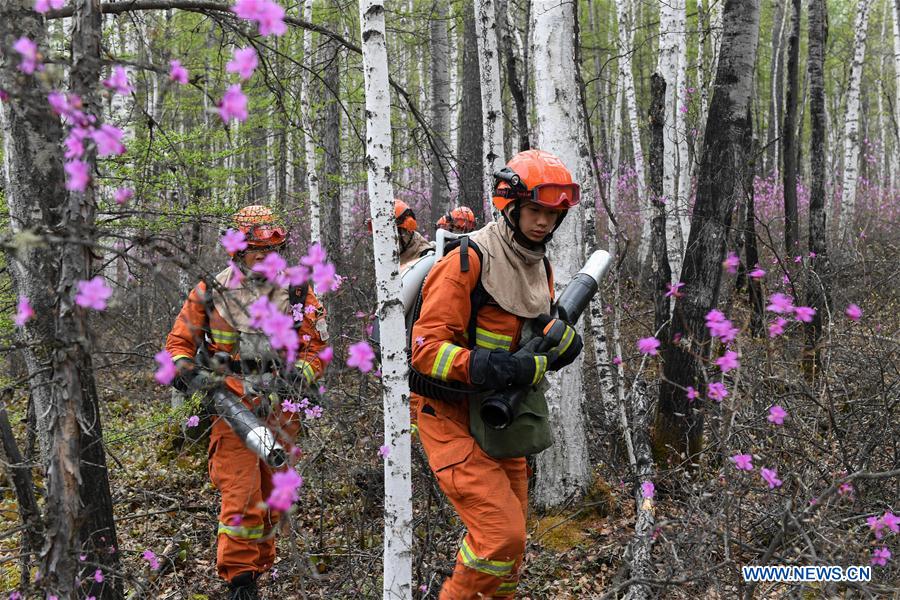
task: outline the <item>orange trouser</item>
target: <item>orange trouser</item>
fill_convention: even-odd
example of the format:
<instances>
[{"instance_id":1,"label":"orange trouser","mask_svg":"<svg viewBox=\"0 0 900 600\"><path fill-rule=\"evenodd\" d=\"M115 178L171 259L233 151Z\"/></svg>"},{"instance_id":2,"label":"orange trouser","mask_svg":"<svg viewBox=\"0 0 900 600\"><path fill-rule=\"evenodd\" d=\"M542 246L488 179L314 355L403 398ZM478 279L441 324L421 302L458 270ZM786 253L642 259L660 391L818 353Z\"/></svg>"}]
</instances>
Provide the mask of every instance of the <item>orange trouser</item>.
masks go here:
<instances>
[{"instance_id":1,"label":"orange trouser","mask_svg":"<svg viewBox=\"0 0 900 600\"><path fill-rule=\"evenodd\" d=\"M421 441L440 486L451 502L468 530L460 548L452 577L444 582L440 595L440 600L459 600L515 597L526 540L527 491L528 481L526 460L522 458L499 460L486 455L468 431L468 407L464 404L453 404L419 397L417 411L418 428Z\"/></svg>"},{"instance_id":2,"label":"orange trouser","mask_svg":"<svg viewBox=\"0 0 900 600\"><path fill-rule=\"evenodd\" d=\"M225 581L230 581L237 575L244 572L263 573L272 567L275 557L275 542L274 529L282 515L277 511L270 511L262 504L271 494L273 469L248 449L223 419L215 418L212 429L209 450L209 472L212 483L221 492L221 504L218 523L217 572ZM289 424L285 418L278 418L279 424L271 417L268 424L276 431L280 425L282 436L293 438L299 428L295 418Z\"/></svg>"}]
</instances>

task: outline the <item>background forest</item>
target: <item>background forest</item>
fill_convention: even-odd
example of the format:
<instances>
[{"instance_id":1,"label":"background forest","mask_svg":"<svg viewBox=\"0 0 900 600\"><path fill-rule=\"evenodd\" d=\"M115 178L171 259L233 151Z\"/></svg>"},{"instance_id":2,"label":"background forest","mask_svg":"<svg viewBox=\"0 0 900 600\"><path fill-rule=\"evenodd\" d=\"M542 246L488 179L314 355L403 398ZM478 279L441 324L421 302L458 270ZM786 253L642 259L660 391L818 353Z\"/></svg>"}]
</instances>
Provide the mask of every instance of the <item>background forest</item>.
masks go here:
<instances>
[{"instance_id":1,"label":"background forest","mask_svg":"<svg viewBox=\"0 0 900 600\"><path fill-rule=\"evenodd\" d=\"M900 0L621 0L617 1L411 0L383 4L390 83L390 186L414 211L424 236L451 206L471 206L482 224L490 219L490 174L520 149L539 148L558 153L583 185L583 205L558 233L549 251L563 286L595 248L609 249L615 264L584 322L585 356L554 382L557 445L536 458L522 598L644 598L897 597L900 478L900 282ZM221 593L214 569L217 499L206 473L209 420L195 420L199 404L156 382L158 353L185 297L200 278L219 272L229 260L219 240L235 210L247 204L268 204L292 228L287 260L297 261L319 242L339 275L337 289L323 294L334 355L323 382L321 410L307 411L300 443L303 487L279 540L279 561L264 586L264 598L436 598L464 530L430 473L420 446L412 439L411 581L391 589L383 559L386 484L393 476L384 406L403 407L402 394L374 369L348 366L349 346L370 338L375 318L386 315L372 243L381 233L397 242L384 205L369 201L375 168L363 65L368 45L358 4L329 0L283 3L285 31L275 34L216 0L138 0L131 2L0 0L0 90L4 167L0 265L3 473L0 483L0 589L12 597L207 598ZM749 564L872 565L871 582L750 584L741 579L740 566ZM70 134L82 108L105 130L88 143Z\"/></svg>"}]
</instances>

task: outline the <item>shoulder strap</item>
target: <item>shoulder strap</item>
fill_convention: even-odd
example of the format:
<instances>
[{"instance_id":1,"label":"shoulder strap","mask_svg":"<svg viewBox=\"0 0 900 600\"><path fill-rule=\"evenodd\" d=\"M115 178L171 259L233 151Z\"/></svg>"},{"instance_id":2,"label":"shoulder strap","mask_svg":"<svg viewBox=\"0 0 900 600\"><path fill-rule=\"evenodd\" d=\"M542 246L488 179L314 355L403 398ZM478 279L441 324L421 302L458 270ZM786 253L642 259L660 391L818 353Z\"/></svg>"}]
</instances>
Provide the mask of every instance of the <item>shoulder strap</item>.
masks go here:
<instances>
[{"instance_id":1,"label":"shoulder strap","mask_svg":"<svg viewBox=\"0 0 900 600\"><path fill-rule=\"evenodd\" d=\"M309 283L308 281L298 286L289 285L288 292L289 301L292 306L298 303L304 303L308 294L309 288Z\"/></svg>"}]
</instances>

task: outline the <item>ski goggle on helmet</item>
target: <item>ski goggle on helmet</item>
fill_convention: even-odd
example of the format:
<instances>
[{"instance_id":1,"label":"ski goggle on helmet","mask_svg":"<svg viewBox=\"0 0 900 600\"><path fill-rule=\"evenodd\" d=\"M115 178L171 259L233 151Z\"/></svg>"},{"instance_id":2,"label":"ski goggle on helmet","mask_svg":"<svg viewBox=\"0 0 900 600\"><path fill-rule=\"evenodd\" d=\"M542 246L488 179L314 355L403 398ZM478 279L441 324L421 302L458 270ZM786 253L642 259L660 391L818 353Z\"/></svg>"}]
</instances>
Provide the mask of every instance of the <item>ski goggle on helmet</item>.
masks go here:
<instances>
[{"instance_id":1,"label":"ski goggle on helmet","mask_svg":"<svg viewBox=\"0 0 900 600\"><path fill-rule=\"evenodd\" d=\"M514 156L505 167L494 173L495 185L493 204L502 212L513 200L528 200L550 209L559 210L567 210L577 205L580 201L580 186L572 181L572 175L559 158L548 152L537 150L527 150Z\"/></svg>"}]
</instances>

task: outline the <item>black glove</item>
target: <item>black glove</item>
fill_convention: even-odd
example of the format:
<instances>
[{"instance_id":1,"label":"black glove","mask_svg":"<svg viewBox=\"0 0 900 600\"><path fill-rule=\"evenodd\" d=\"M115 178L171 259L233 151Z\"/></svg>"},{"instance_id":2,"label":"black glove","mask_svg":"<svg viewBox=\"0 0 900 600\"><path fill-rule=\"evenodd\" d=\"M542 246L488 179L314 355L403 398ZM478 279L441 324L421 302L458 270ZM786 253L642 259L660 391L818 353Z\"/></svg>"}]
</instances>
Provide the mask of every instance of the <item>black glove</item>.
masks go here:
<instances>
[{"instance_id":1,"label":"black glove","mask_svg":"<svg viewBox=\"0 0 900 600\"><path fill-rule=\"evenodd\" d=\"M183 393L187 393L193 388L192 384L197 376L198 371L194 362L186 358L182 358L175 362L177 371L176 375L172 383L174 388Z\"/></svg>"},{"instance_id":2,"label":"black glove","mask_svg":"<svg viewBox=\"0 0 900 600\"><path fill-rule=\"evenodd\" d=\"M550 365L548 370L556 371L572 363L583 349L583 340L573 327L560 319L553 318L548 315L540 315L536 318L536 322L542 329L543 343L540 349L548 354Z\"/></svg>"},{"instance_id":3,"label":"black glove","mask_svg":"<svg viewBox=\"0 0 900 600\"><path fill-rule=\"evenodd\" d=\"M547 354L535 352L543 338L535 338L514 353L503 350L488 350L476 347L470 354L470 383L477 388L487 390L502 389L510 387L521 387L536 384L542 379L547 369L549 360Z\"/></svg>"}]
</instances>

